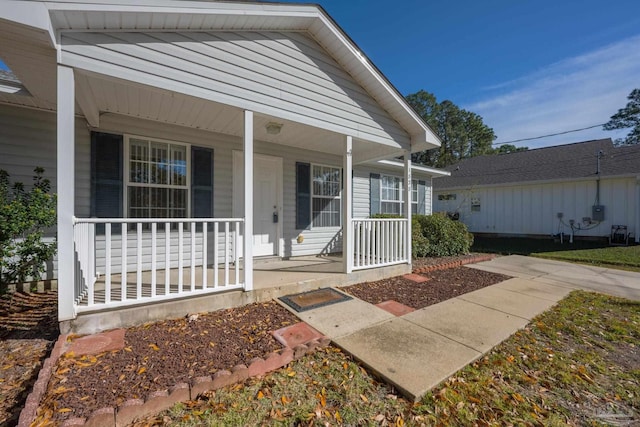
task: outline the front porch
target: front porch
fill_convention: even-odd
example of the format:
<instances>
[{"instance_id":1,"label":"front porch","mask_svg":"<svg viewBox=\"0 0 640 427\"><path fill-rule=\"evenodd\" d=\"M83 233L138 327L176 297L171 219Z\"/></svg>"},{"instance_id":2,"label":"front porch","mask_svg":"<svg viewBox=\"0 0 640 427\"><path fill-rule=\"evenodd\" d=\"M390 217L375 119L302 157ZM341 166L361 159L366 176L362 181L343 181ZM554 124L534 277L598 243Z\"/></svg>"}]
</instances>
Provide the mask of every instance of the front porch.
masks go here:
<instances>
[{"instance_id":1,"label":"front porch","mask_svg":"<svg viewBox=\"0 0 640 427\"><path fill-rule=\"evenodd\" d=\"M143 271L140 289L141 298L137 300L137 288L131 285L126 288L127 301L133 303L128 305L112 304L108 306L104 304L104 289L105 277L95 282L94 305L88 306L86 295L77 304L78 315L74 320L61 323L62 333L89 334L120 327L124 327L162 319L182 317L188 314L211 311L240 306L251 303L268 301L284 295L312 290L322 287L337 287L402 275L410 272L410 266L406 263L372 269L366 269L347 274L343 272L344 266L341 254L324 256L303 256L285 260L261 259L257 258L254 267L254 287L252 291L245 292L241 287L222 287L216 292L209 292L197 283L193 291L187 285L180 293L177 284L178 268L169 269L170 281L170 295L166 299L163 286L156 289L156 297L152 299L151 272ZM111 279L112 302L117 302L121 296L120 274L114 274ZM236 276L241 280L244 273L241 266L237 269L231 265L230 274L233 283ZM127 274L127 283L135 283L136 272ZM186 284L190 282L191 268L184 270ZM202 277L202 267L195 267L196 277ZM224 269L219 269L217 273L222 282L225 273ZM206 271L211 278L215 270L212 265ZM158 278L164 278L165 271L158 273Z\"/></svg>"}]
</instances>

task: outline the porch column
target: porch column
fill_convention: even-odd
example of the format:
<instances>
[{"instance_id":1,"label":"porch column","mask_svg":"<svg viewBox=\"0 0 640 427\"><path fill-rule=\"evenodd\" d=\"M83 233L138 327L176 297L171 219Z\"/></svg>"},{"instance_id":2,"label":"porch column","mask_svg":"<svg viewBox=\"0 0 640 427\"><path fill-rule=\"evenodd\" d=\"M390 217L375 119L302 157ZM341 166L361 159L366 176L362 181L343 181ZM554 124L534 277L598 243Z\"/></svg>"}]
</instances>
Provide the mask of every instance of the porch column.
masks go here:
<instances>
[{"instance_id":1,"label":"porch column","mask_svg":"<svg viewBox=\"0 0 640 427\"><path fill-rule=\"evenodd\" d=\"M253 150L253 111L244 111L244 135L243 140L244 162L244 236L243 248L244 276L244 287L245 291L251 291L253 288L253 159L254 155Z\"/></svg>"},{"instance_id":2,"label":"porch column","mask_svg":"<svg viewBox=\"0 0 640 427\"><path fill-rule=\"evenodd\" d=\"M405 182L403 199L406 202L403 204L404 208L404 216L407 220L406 233L406 253L408 257L408 264L412 264L412 232L411 228L412 223L411 219L412 215L412 184L411 161L411 154L410 150L406 150L404 154L404 182Z\"/></svg>"},{"instance_id":3,"label":"porch column","mask_svg":"<svg viewBox=\"0 0 640 427\"><path fill-rule=\"evenodd\" d=\"M72 68L58 65L57 70L57 245L58 267L58 321L70 320L75 318L74 296L75 280L75 261L73 220L74 214L74 172L75 125L74 121L75 97L74 73Z\"/></svg>"},{"instance_id":4,"label":"porch column","mask_svg":"<svg viewBox=\"0 0 640 427\"><path fill-rule=\"evenodd\" d=\"M343 178L342 201L343 242L342 244L343 254L343 267L345 273L351 273L353 269L353 232L352 213L353 187L352 183L353 179L352 170L352 137L347 135L345 151L343 159Z\"/></svg>"}]
</instances>

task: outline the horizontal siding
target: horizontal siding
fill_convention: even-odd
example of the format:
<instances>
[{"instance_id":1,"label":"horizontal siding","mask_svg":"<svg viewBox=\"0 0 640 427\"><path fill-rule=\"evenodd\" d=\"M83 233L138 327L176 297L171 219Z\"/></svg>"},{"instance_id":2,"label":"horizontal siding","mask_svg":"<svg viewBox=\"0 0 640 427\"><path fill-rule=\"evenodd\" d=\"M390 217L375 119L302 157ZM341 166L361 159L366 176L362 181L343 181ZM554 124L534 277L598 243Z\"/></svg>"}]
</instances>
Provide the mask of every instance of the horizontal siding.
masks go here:
<instances>
[{"instance_id":1,"label":"horizontal siding","mask_svg":"<svg viewBox=\"0 0 640 427\"><path fill-rule=\"evenodd\" d=\"M409 136L350 75L345 72L314 40L300 33L255 32L177 33L68 33L63 35L63 62L100 73L164 87L241 107L248 106L258 112L273 113L273 108L287 113L288 117L306 118L303 122L316 124L327 129L339 131L365 139L370 138L404 144L409 143Z\"/></svg>"},{"instance_id":2,"label":"horizontal siding","mask_svg":"<svg viewBox=\"0 0 640 427\"><path fill-rule=\"evenodd\" d=\"M477 188L472 190L456 190L436 191L434 197L435 211L459 211L462 219L472 232L486 233L551 235L559 232L570 233L569 220L573 219L578 224L582 224L582 217L592 217L592 209L596 196L596 182L595 180L531 185ZM605 179L601 179L600 204L605 206L605 221L590 229L577 231L576 236L609 236L612 225L627 225L630 232L638 233L637 226L637 212L640 202L635 179ZM472 212L470 206L471 198L480 198L480 212ZM438 201L437 194L456 194L456 201ZM557 217L557 213L563 213L564 226Z\"/></svg>"}]
</instances>

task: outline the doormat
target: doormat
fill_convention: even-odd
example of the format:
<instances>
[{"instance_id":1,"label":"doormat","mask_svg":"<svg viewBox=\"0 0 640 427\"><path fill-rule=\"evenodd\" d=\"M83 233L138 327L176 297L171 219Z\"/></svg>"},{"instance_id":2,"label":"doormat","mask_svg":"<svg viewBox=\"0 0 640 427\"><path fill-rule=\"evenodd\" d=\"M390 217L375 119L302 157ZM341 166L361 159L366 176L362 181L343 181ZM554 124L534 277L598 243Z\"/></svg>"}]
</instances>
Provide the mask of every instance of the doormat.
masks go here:
<instances>
[{"instance_id":1,"label":"doormat","mask_svg":"<svg viewBox=\"0 0 640 427\"><path fill-rule=\"evenodd\" d=\"M278 298L284 303L296 311L301 312L353 299L352 297L345 295L330 288L321 288L319 289L296 294L288 295Z\"/></svg>"}]
</instances>

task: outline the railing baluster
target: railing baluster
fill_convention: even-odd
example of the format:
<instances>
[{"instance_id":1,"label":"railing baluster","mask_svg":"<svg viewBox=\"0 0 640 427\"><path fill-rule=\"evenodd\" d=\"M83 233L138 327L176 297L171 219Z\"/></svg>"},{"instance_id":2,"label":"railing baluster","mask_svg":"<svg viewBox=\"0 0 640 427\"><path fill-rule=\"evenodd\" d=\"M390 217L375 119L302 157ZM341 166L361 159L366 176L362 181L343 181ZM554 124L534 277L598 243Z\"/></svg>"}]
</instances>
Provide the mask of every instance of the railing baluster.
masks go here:
<instances>
[{"instance_id":1,"label":"railing baluster","mask_svg":"<svg viewBox=\"0 0 640 427\"><path fill-rule=\"evenodd\" d=\"M191 221L191 229L190 227L191 236L190 245L191 243L190 264L190 289L192 293L195 289L195 269L196 265L195 258L195 250L196 228L196 223Z\"/></svg>"},{"instance_id":2,"label":"railing baluster","mask_svg":"<svg viewBox=\"0 0 640 427\"><path fill-rule=\"evenodd\" d=\"M219 285L219 265L218 267L219 261L219 223L214 221L214 251L213 272L214 288L217 288Z\"/></svg>"},{"instance_id":3,"label":"railing baluster","mask_svg":"<svg viewBox=\"0 0 640 427\"><path fill-rule=\"evenodd\" d=\"M105 226L105 304L109 304L111 301L111 237L111 223L106 223Z\"/></svg>"},{"instance_id":4,"label":"railing baluster","mask_svg":"<svg viewBox=\"0 0 640 427\"><path fill-rule=\"evenodd\" d=\"M140 221L137 225L137 231L136 235L137 239L137 258L136 281L136 299L141 299L142 295L142 224Z\"/></svg>"},{"instance_id":5,"label":"railing baluster","mask_svg":"<svg viewBox=\"0 0 640 427\"><path fill-rule=\"evenodd\" d=\"M128 242L127 241L127 237L128 229L127 231L128 224L123 223L121 228L122 232L121 243L121 270L122 274L121 279L121 301L125 301L127 298L127 249Z\"/></svg>"},{"instance_id":6,"label":"railing baluster","mask_svg":"<svg viewBox=\"0 0 640 427\"><path fill-rule=\"evenodd\" d=\"M207 268L208 246L208 224L206 221L202 223L203 236L202 239L202 289L207 289L207 278L208 272Z\"/></svg>"},{"instance_id":7,"label":"railing baluster","mask_svg":"<svg viewBox=\"0 0 640 427\"><path fill-rule=\"evenodd\" d=\"M156 259L157 255L157 223L153 222L151 225L151 270L151 297L156 297L156 275L157 263Z\"/></svg>"},{"instance_id":8,"label":"railing baluster","mask_svg":"<svg viewBox=\"0 0 640 427\"><path fill-rule=\"evenodd\" d=\"M229 286L229 222L225 222L224 233L225 231L224 244L225 251L224 254L224 282L223 286Z\"/></svg>"},{"instance_id":9,"label":"railing baluster","mask_svg":"<svg viewBox=\"0 0 640 427\"><path fill-rule=\"evenodd\" d=\"M165 222L165 296L170 295L170 264L171 260L170 251L170 224L167 222Z\"/></svg>"},{"instance_id":10,"label":"railing baluster","mask_svg":"<svg viewBox=\"0 0 640 427\"><path fill-rule=\"evenodd\" d=\"M239 246L240 233L239 230L239 223L235 222L234 225L234 230L233 251L235 255L234 258L235 273L234 271L235 277L235 284L237 285L240 283L239 278Z\"/></svg>"},{"instance_id":11,"label":"railing baluster","mask_svg":"<svg viewBox=\"0 0 640 427\"><path fill-rule=\"evenodd\" d=\"M183 246L184 246L183 239L183 223L179 221L178 226L178 292L180 295L183 291L183 265L184 261Z\"/></svg>"}]
</instances>

